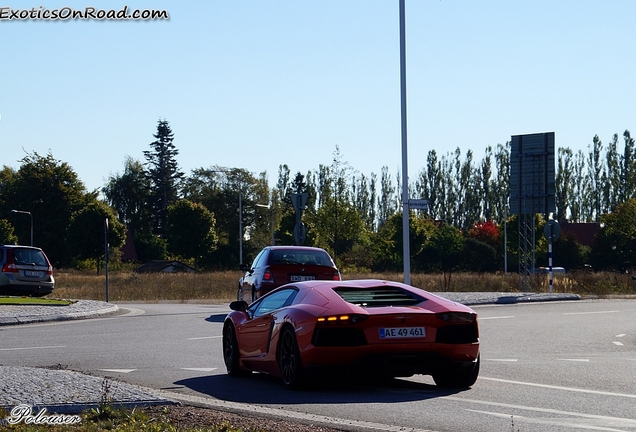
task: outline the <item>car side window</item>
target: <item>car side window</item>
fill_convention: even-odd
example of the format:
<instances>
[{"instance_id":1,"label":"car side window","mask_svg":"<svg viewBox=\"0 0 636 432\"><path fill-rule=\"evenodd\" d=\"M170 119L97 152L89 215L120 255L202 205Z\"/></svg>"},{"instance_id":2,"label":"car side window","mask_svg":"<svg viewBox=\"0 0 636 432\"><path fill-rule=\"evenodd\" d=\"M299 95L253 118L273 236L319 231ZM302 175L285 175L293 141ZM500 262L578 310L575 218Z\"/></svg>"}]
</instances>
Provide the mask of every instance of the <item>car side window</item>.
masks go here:
<instances>
[{"instance_id":1,"label":"car side window","mask_svg":"<svg viewBox=\"0 0 636 432\"><path fill-rule=\"evenodd\" d=\"M259 264L259 262L265 254L265 251L263 250L257 255L252 263L251 268L252 269L258 268Z\"/></svg>"},{"instance_id":2,"label":"car side window","mask_svg":"<svg viewBox=\"0 0 636 432\"><path fill-rule=\"evenodd\" d=\"M260 267L264 267L266 263L267 258L269 251L265 248L259 255L255 261L254 268Z\"/></svg>"},{"instance_id":3,"label":"car side window","mask_svg":"<svg viewBox=\"0 0 636 432\"><path fill-rule=\"evenodd\" d=\"M258 304L254 305L253 311L249 311L253 318L267 314L286 306L292 302L298 291L290 288L276 292L270 295L265 296Z\"/></svg>"}]
</instances>

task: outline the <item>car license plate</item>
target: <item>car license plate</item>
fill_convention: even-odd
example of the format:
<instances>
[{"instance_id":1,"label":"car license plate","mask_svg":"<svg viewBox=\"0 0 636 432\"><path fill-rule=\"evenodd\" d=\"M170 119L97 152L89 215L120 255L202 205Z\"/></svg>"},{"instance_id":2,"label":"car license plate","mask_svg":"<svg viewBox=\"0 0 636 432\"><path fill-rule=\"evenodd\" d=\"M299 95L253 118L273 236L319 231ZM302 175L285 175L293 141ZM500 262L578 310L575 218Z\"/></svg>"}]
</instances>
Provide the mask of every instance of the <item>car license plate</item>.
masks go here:
<instances>
[{"instance_id":1,"label":"car license plate","mask_svg":"<svg viewBox=\"0 0 636 432\"><path fill-rule=\"evenodd\" d=\"M315 276L305 276L295 275L291 275L290 280L293 282L307 281L311 280L315 280Z\"/></svg>"},{"instance_id":2,"label":"car license plate","mask_svg":"<svg viewBox=\"0 0 636 432\"><path fill-rule=\"evenodd\" d=\"M421 338L426 337L426 332L424 327L400 327L398 328L379 328L379 334L381 339L396 338L415 338L413 337Z\"/></svg>"},{"instance_id":3,"label":"car license plate","mask_svg":"<svg viewBox=\"0 0 636 432\"><path fill-rule=\"evenodd\" d=\"M39 278L43 276L43 272L39 271L27 271L29 270L25 271L25 275L26 277L30 277Z\"/></svg>"}]
</instances>

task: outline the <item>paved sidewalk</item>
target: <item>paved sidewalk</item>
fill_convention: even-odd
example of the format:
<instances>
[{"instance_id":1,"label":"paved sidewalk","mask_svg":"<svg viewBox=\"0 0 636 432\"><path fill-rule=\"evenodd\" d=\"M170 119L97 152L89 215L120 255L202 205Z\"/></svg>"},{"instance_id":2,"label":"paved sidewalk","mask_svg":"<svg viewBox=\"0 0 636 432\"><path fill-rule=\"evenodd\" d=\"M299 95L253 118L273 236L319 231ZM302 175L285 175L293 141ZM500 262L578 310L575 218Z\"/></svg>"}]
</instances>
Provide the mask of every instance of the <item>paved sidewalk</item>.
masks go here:
<instances>
[{"instance_id":1,"label":"paved sidewalk","mask_svg":"<svg viewBox=\"0 0 636 432\"><path fill-rule=\"evenodd\" d=\"M65 370L4 366L0 365L0 406L10 410L17 405L24 404L32 406L35 412L42 408L46 408L48 413L68 414L103 405L106 401L112 406L136 406L172 404L177 402L158 395L151 390L116 381ZM111 315L120 311L116 304L89 300L81 300L69 306L12 306L0 305L0 332L4 326L54 321L84 319ZM471 306L494 304L510 304L554 301L579 300L581 296L569 294L503 293L477 293L437 292L439 296Z\"/></svg>"}]
</instances>

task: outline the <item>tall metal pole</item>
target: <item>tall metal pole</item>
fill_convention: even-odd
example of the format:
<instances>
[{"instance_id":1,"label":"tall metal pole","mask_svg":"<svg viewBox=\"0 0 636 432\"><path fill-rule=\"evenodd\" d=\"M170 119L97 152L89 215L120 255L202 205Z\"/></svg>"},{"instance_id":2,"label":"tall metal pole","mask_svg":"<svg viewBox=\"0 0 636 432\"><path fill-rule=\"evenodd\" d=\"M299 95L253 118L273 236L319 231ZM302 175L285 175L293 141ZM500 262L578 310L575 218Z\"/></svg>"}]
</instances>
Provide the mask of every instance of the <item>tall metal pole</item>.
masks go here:
<instances>
[{"instance_id":1,"label":"tall metal pole","mask_svg":"<svg viewBox=\"0 0 636 432\"><path fill-rule=\"evenodd\" d=\"M400 14L400 71L401 93L401 130L402 152L402 183L403 229L403 250L404 284L410 284L410 257L409 228L409 214L408 169L407 146L407 125L406 102L406 52L405 29L405 0L400 0L399 4Z\"/></svg>"},{"instance_id":2,"label":"tall metal pole","mask_svg":"<svg viewBox=\"0 0 636 432\"><path fill-rule=\"evenodd\" d=\"M28 214L30 217L30 246L34 247L33 246L34 244L33 239L34 235L33 234L34 231L33 216L31 212L18 210L14 209L10 211L14 213L24 214Z\"/></svg>"},{"instance_id":3,"label":"tall metal pole","mask_svg":"<svg viewBox=\"0 0 636 432\"><path fill-rule=\"evenodd\" d=\"M242 202L242 191L240 187L239 190L239 242L240 246L239 255L239 264L242 265L243 263L243 235Z\"/></svg>"},{"instance_id":4,"label":"tall metal pole","mask_svg":"<svg viewBox=\"0 0 636 432\"><path fill-rule=\"evenodd\" d=\"M108 235L109 227L108 218L105 218L104 231L105 239L104 237L105 253L105 291L106 289L105 298L106 302L109 302L109 246Z\"/></svg>"}]
</instances>

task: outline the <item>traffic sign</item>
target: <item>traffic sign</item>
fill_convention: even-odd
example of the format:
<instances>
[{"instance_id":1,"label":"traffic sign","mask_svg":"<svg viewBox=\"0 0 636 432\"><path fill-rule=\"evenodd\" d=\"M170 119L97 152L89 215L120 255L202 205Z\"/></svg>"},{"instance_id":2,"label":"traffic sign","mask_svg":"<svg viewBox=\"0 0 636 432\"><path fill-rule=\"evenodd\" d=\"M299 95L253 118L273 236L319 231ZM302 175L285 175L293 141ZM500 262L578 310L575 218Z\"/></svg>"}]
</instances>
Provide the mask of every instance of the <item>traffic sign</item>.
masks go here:
<instances>
[{"instance_id":1,"label":"traffic sign","mask_svg":"<svg viewBox=\"0 0 636 432\"><path fill-rule=\"evenodd\" d=\"M548 220L544 228L544 234L546 238L549 242L555 242L559 238L561 231L560 226L557 221L553 220Z\"/></svg>"},{"instance_id":2,"label":"traffic sign","mask_svg":"<svg viewBox=\"0 0 636 432\"><path fill-rule=\"evenodd\" d=\"M424 199L412 199L408 201L408 205L410 209L424 210L428 210L428 200Z\"/></svg>"}]
</instances>

